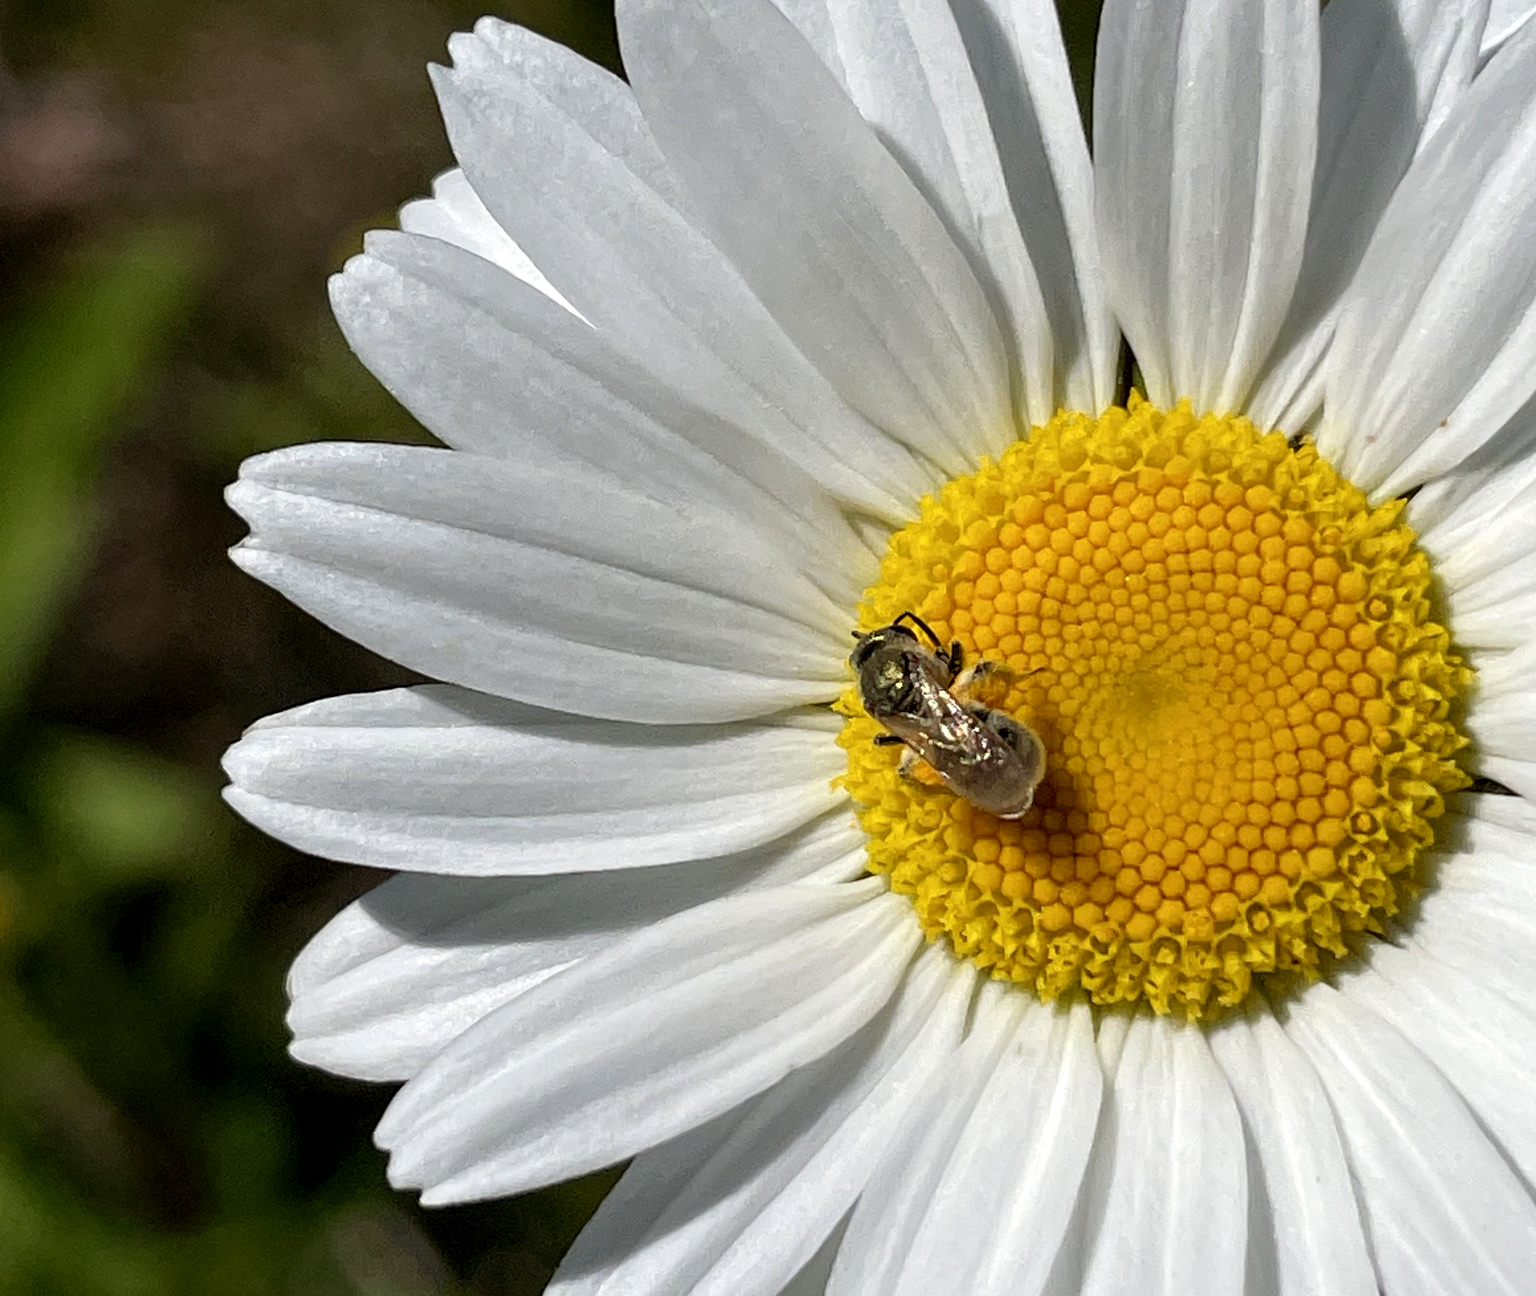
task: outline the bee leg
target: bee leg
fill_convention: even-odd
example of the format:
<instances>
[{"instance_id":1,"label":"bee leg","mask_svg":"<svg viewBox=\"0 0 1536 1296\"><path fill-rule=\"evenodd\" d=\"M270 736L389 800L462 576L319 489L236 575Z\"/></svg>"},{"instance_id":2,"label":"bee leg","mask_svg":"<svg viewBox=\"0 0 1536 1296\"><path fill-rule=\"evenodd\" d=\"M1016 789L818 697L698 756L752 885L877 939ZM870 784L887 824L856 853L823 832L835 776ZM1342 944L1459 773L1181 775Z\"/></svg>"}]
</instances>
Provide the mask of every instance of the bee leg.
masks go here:
<instances>
[{"instance_id":1,"label":"bee leg","mask_svg":"<svg viewBox=\"0 0 1536 1296\"><path fill-rule=\"evenodd\" d=\"M950 687L952 692L964 700L973 686L990 677L1001 669L999 663L983 659L966 669L958 673Z\"/></svg>"},{"instance_id":2,"label":"bee leg","mask_svg":"<svg viewBox=\"0 0 1536 1296\"><path fill-rule=\"evenodd\" d=\"M920 758L915 750L894 734L882 734L874 737L872 741L875 746L884 747L901 745L903 749L898 766L898 773L905 778L911 778L913 770L919 762Z\"/></svg>"}]
</instances>

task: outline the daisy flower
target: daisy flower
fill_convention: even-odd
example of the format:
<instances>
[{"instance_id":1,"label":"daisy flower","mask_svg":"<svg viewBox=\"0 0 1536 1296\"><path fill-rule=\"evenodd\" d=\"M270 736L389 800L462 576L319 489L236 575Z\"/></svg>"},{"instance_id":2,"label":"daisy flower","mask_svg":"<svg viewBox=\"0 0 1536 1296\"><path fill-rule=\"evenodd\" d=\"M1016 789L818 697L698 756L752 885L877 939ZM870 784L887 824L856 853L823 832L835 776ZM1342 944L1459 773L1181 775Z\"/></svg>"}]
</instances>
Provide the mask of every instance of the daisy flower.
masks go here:
<instances>
[{"instance_id":1,"label":"daisy flower","mask_svg":"<svg viewBox=\"0 0 1536 1296\"><path fill-rule=\"evenodd\" d=\"M252 529L236 561L330 625L442 684L320 702L260 722L228 754L231 804L264 830L313 854L400 871L316 936L292 970L294 1055L340 1074L404 1083L378 1130L393 1182L439 1204L513 1193L632 1160L553 1281L559 1295L717 1293L1461 1294L1528 1291L1536 1258L1536 762L1536 30L1527 5L1383 0L1108 0L1099 37L1090 156L1048 0L619 0L627 83L527 31L486 19L432 72L458 164L332 281L335 313L359 357L447 448L319 444L252 459L229 495ZM1023 817L999 820L902 761L853 688L851 641L907 613L994 670L975 697L1040 736L1046 773ZM1140 378L1122 385L1122 337Z\"/></svg>"}]
</instances>

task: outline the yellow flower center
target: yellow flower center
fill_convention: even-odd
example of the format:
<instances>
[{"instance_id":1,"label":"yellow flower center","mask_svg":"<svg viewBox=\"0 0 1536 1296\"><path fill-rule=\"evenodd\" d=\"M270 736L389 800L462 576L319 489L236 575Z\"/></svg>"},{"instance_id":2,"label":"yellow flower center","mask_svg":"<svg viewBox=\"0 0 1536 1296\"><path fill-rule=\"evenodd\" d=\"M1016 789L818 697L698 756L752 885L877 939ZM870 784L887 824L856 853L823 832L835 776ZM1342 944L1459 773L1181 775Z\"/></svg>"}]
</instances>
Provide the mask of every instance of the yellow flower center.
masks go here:
<instances>
[{"instance_id":1,"label":"yellow flower center","mask_svg":"<svg viewBox=\"0 0 1536 1296\"><path fill-rule=\"evenodd\" d=\"M996 977L1032 987L1046 1001L1078 990L1098 1005L1145 1001L1157 1012L1206 1018L1245 999L1259 978L1313 979L1365 932L1378 933L1414 890L1415 858L1430 842L1443 794L1468 784L1452 758L1464 744L1448 714L1472 677L1431 615L1430 570L1394 500L1375 508L1306 444L1294 450L1279 433L1260 437L1246 420L1161 411L1136 399L1097 418L1067 412L922 504L919 519L891 537L878 582L864 594L858 626L867 633L912 610L971 662L996 662L977 699L1034 729L1046 749L1046 774L1022 819L996 819L945 788L924 764L900 774L898 748L873 743L885 728L865 714L852 688L842 699L849 788L868 838L869 867L911 897L924 930Z\"/></svg>"}]
</instances>

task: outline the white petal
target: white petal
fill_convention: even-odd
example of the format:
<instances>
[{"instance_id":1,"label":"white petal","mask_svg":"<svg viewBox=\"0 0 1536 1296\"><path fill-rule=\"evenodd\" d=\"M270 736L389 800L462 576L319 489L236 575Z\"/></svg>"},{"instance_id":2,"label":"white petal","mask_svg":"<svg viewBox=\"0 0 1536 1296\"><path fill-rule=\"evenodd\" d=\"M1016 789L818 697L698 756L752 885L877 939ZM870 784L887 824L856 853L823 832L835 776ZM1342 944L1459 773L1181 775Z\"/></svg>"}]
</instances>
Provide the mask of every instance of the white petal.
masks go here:
<instances>
[{"instance_id":1,"label":"white petal","mask_svg":"<svg viewBox=\"0 0 1536 1296\"><path fill-rule=\"evenodd\" d=\"M1492 995L1478 977L1437 961L1414 949L1410 932L1405 947L1375 946L1369 951L1369 966L1341 979L1339 990L1346 998L1366 1006L1392 1025L1449 1079L1530 1185L1536 1182L1536 1090L1530 1082L1531 1059L1536 1056L1536 1019Z\"/></svg>"},{"instance_id":2,"label":"white petal","mask_svg":"<svg viewBox=\"0 0 1536 1296\"><path fill-rule=\"evenodd\" d=\"M910 1118L911 1096L957 1044L976 975L940 946L928 947L891 1005L837 1051L791 1075L760 1097L704 1127L636 1158L563 1262L548 1296L668 1296L678 1292L773 1296L813 1254L833 1224L851 1205L872 1168Z\"/></svg>"},{"instance_id":3,"label":"white petal","mask_svg":"<svg viewBox=\"0 0 1536 1296\"><path fill-rule=\"evenodd\" d=\"M1484 58L1489 57L1536 13L1536 4L1529 0L1492 0L1482 40L1481 52Z\"/></svg>"},{"instance_id":4,"label":"white petal","mask_svg":"<svg viewBox=\"0 0 1536 1296\"><path fill-rule=\"evenodd\" d=\"M621 162L667 203L676 205L681 194L635 105L633 95L624 79L571 49L524 27L489 16L476 21L472 33L457 33L449 39L449 52L456 67L535 93L595 143L606 154Z\"/></svg>"},{"instance_id":5,"label":"white petal","mask_svg":"<svg viewBox=\"0 0 1536 1296\"><path fill-rule=\"evenodd\" d=\"M688 190L691 207L789 336L856 410L951 473L969 471L980 453L999 450L1015 438L1005 359L994 317L967 263L935 214L799 35L768 0L632 0L617 7L627 71L658 142Z\"/></svg>"},{"instance_id":6,"label":"white petal","mask_svg":"<svg viewBox=\"0 0 1536 1296\"><path fill-rule=\"evenodd\" d=\"M871 1179L852 1214L829 1281L829 1296L862 1296L866 1293L895 1294L904 1278L911 1242L939 1185L948 1153L976 1104L980 1092L1014 1038L1025 1004L1001 982L987 981L980 986L965 1043L922 1085L903 1129Z\"/></svg>"},{"instance_id":7,"label":"white petal","mask_svg":"<svg viewBox=\"0 0 1536 1296\"><path fill-rule=\"evenodd\" d=\"M1525 858L1536 843L1520 840L1526 836L1536 836L1536 805L1526 798L1497 795L1460 793L1450 803L1458 812L1471 818L1474 826L1480 829L1486 826L1492 831L1502 833L1505 839L1519 843L1512 848L1515 858Z\"/></svg>"},{"instance_id":8,"label":"white petal","mask_svg":"<svg viewBox=\"0 0 1536 1296\"><path fill-rule=\"evenodd\" d=\"M1536 391L1536 211L1528 178L1536 168L1536 30L1535 26L1514 37L1481 73L1420 153L1395 193L1348 294L1328 361L1325 416L1318 433L1318 448L1357 484L1381 497L1399 494L1453 467L1496 434Z\"/></svg>"},{"instance_id":9,"label":"white petal","mask_svg":"<svg viewBox=\"0 0 1536 1296\"><path fill-rule=\"evenodd\" d=\"M397 1094L376 1134L391 1154L391 1182L422 1187L427 1205L506 1195L613 1164L714 1118L839 1045L881 1009L901 979L921 935L906 899L885 893L883 880L829 887L802 885L722 899L656 924L548 979L471 1027Z\"/></svg>"},{"instance_id":10,"label":"white petal","mask_svg":"<svg viewBox=\"0 0 1536 1296\"><path fill-rule=\"evenodd\" d=\"M1233 411L1243 404L1282 326L1301 265L1316 148L1319 65L1318 6L1306 0L1110 0L1104 8L1095 71L1094 142L1100 240L1110 295L1155 404L1190 398L1198 411Z\"/></svg>"},{"instance_id":11,"label":"white petal","mask_svg":"<svg viewBox=\"0 0 1536 1296\"><path fill-rule=\"evenodd\" d=\"M515 280L493 273L464 251L414 236L378 233L368 236L366 254L352 259L330 285L332 306L352 348L395 397L447 445L529 466L570 470L576 465L607 471L632 485L711 503L770 527L802 566L840 599L856 597L871 577L858 569L858 542L808 466L790 464L780 447L691 405L616 350L596 331Z\"/></svg>"},{"instance_id":12,"label":"white petal","mask_svg":"<svg viewBox=\"0 0 1536 1296\"><path fill-rule=\"evenodd\" d=\"M726 726L643 726L585 719L527 708L449 686L335 698L266 718L225 755L229 803L264 831L308 853L373 866L462 875L542 874L636 867L725 854L770 842L845 801L831 783L847 766L835 742L836 716L800 715Z\"/></svg>"},{"instance_id":13,"label":"white petal","mask_svg":"<svg viewBox=\"0 0 1536 1296\"><path fill-rule=\"evenodd\" d=\"M1536 473L1536 456L1527 455L1489 472L1463 470L1425 486L1409 503L1407 519L1434 562L1458 645L1480 649L1512 648L1531 640L1536 621Z\"/></svg>"},{"instance_id":14,"label":"white petal","mask_svg":"<svg viewBox=\"0 0 1536 1296\"><path fill-rule=\"evenodd\" d=\"M1536 797L1536 746L1531 739L1536 730L1536 639L1528 638L1522 646L1506 653L1473 654L1473 664L1478 672L1477 685L1466 714L1463 731L1471 738L1474 770L1528 797Z\"/></svg>"},{"instance_id":15,"label":"white petal","mask_svg":"<svg viewBox=\"0 0 1536 1296\"><path fill-rule=\"evenodd\" d=\"M837 1227L825 1241L815 1257L803 1267L791 1282L782 1289L780 1296L824 1296L831 1269L841 1241L841 1229Z\"/></svg>"},{"instance_id":16,"label":"white petal","mask_svg":"<svg viewBox=\"0 0 1536 1296\"><path fill-rule=\"evenodd\" d=\"M1468 512L1468 501L1478 494L1494 508L1503 510L1523 493L1532 454L1536 449L1536 394L1525 406L1476 451L1411 495L1409 516L1416 531L1424 535L1444 526L1447 535L1438 542L1442 551L1449 553L1453 545L1474 539L1475 515Z\"/></svg>"},{"instance_id":17,"label":"white petal","mask_svg":"<svg viewBox=\"0 0 1536 1296\"><path fill-rule=\"evenodd\" d=\"M837 78L850 99L941 216L952 237L965 252L999 319L1006 323L1010 349L1022 374L1021 408L1030 423L1044 423L1056 409L1051 330L1039 282L1014 209L980 89L965 50L955 16L946 0L878 0L810 7L776 0L787 17L804 21L802 32ZM1050 186L1049 175L1042 169L1035 183Z\"/></svg>"},{"instance_id":18,"label":"white petal","mask_svg":"<svg viewBox=\"0 0 1536 1296\"><path fill-rule=\"evenodd\" d=\"M248 459L227 498L253 529L233 555L238 563L340 632L415 669L467 687L579 714L665 723L732 719L832 697L841 685L846 613L798 575L748 522L682 497L666 500L590 471L571 476L461 453L400 446L314 445Z\"/></svg>"},{"instance_id":19,"label":"white petal","mask_svg":"<svg viewBox=\"0 0 1536 1296\"><path fill-rule=\"evenodd\" d=\"M1439 834L1445 845L1427 865L1434 884L1421 898L1412 922L1401 939L1406 948L1467 972L1484 982L1489 993L1528 1012L1531 985L1536 984L1536 828L1536 809L1522 797L1460 794L1451 803L1460 812L1448 818Z\"/></svg>"},{"instance_id":20,"label":"white petal","mask_svg":"<svg viewBox=\"0 0 1536 1296\"><path fill-rule=\"evenodd\" d=\"M1321 26L1321 92L1318 127L1318 155L1305 253L1295 295L1270 368L1250 404L1250 414L1260 425L1299 430L1313 414L1322 390L1318 368L1335 325L1342 294L1359 264L1381 214L1425 134L1431 132L1472 81L1488 0L1453 3L1442 0L1352 0L1323 7Z\"/></svg>"},{"instance_id":21,"label":"white petal","mask_svg":"<svg viewBox=\"0 0 1536 1296\"><path fill-rule=\"evenodd\" d=\"M1093 170L1055 6L1050 0L950 0L988 111L1014 208L1044 296L1054 338L1059 404L1093 413L1106 407L1114 398L1119 357L1119 329L1109 305L1102 272L1094 208Z\"/></svg>"},{"instance_id":22,"label":"white petal","mask_svg":"<svg viewBox=\"0 0 1536 1296\"><path fill-rule=\"evenodd\" d=\"M828 1291L886 1296L953 1291L972 1296L1029 1296L1043 1290L1072 1214L1094 1137L1102 1085L1090 1014L1084 1005L1065 1011L1041 1006L1015 989L994 983L979 1004L971 1035L951 1065L931 1080L904 1136L896 1142L854 1212Z\"/></svg>"},{"instance_id":23,"label":"white petal","mask_svg":"<svg viewBox=\"0 0 1536 1296\"><path fill-rule=\"evenodd\" d=\"M908 510L930 482L906 452L852 412L785 336L738 274L678 207L674 181L662 162L627 85L575 54L522 29L487 20L452 44L456 70L434 69L434 80L454 150L485 206L575 307L617 348L653 372L688 401L755 433L819 475L828 488L857 507L882 514Z\"/></svg>"},{"instance_id":24,"label":"white petal","mask_svg":"<svg viewBox=\"0 0 1536 1296\"><path fill-rule=\"evenodd\" d=\"M1514 519L1489 518L1488 532L1481 543L1473 542L1464 556L1474 563L1496 558L1502 551L1509 559L1488 571L1486 577L1456 586L1442 576L1448 623L1454 630L1456 647L1479 654L1529 645L1536 631L1536 535L1536 526L1528 515Z\"/></svg>"},{"instance_id":25,"label":"white petal","mask_svg":"<svg viewBox=\"0 0 1536 1296\"><path fill-rule=\"evenodd\" d=\"M1240 1116L1231 1090L1199 1029L1144 1015L1131 1021L1109 1086L1094 1157L1094 1177L1105 1195L1088 1223L1091 1247L1082 1296L1183 1296L1198 1291L1204 1296L1237 1296L1242 1292L1248 1215L1246 1153Z\"/></svg>"},{"instance_id":26,"label":"white petal","mask_svg":"<svg viewBox=\"0 0 1536 1296\"><path fill-rule=\"evenodd\" d=\"M1309 1062L1265 1008L1249 1018L1233 1019L1210 1033L1211 1046L1237 1097L1251 1150L1249 1260L1252 1290L1295 1296L1377 1296L1377 1282L1367 1250L1342 1145L1325 1092Z\"/></svg>"},{"instance_id":27,"label":"white petal","mask_svg":"<svg viewBox=\"0 0 1536 1296\"><path fill-rule=\"evenodd\" d=\"M1327 985L1311 986L1294 1004L1285 1029L1310 1057L1333 1104L1350 1160L1382 1289L1396 1296L1448 1296L1452 1293L1517 1294L1528 1291L1532 1263L1536 1261L1536 1211L1526 1190L1490 1142L1447 1080L1395 1030Z\"/></svg>"},{"instance_id":28,"label":"white petal","mask_svg":"<svg viewBox=\"0 0 1536 1296\"><path fill-rule=\"evenodd\" d=\"M1502 1010L1530 1013L1530 987L1536 980L1532 941L1536 931L1536 918L1529 913L1515 914L1500 907L1506 891L1496 898L1436 896L1441 903L1432 908L1427 898L1410 934L1401 938L1414 953L1462 970L1481 982L1487 994L1497 1000Z\"/></svg>"},{"instance_id":29,"label":"white petal","mask_svg":"<svg viewBox=\"0 0 1536 1296\"><path fill-rule=\"evenodd\" d=\"M1101 1068L1106 1076L1113 1076L1118 1067L1133 1016L1124 1012L1104 1015L1096 1023L1095 1047L1100 1059Z\"/></svg>"},{"instance_id":30,"label":"white petal","mask_svg":"<svg viewBox=\"0 0 1536 1296\"><path fill-rule=\"evenodd\" d=\"M568 311L575 311L538 269L527 255L494 220L459 168L442 172L433 182L432 198L415 200L404 205L399 211L399 224L402 231L445 241L489 261L534 287Z\"/></svg>"},{"instance_id":31,"label":"white petal","mask_svg":"<svg viewBox=\"0 0 1536 1296\"><path fill-rule=\"evenodd\" d=\"M296 1058L336 1073L373 1080L408 1079L473 1023L562 969L665 917L721 896L809 879L840 882L858 876L865 864L862 836L851 815L836 814L778 841L735 855L671 866L549 878L476 878L400 875L381 885L333 919L302 951L289 973L291 1047Z\"/></svg>"}]
</instances>

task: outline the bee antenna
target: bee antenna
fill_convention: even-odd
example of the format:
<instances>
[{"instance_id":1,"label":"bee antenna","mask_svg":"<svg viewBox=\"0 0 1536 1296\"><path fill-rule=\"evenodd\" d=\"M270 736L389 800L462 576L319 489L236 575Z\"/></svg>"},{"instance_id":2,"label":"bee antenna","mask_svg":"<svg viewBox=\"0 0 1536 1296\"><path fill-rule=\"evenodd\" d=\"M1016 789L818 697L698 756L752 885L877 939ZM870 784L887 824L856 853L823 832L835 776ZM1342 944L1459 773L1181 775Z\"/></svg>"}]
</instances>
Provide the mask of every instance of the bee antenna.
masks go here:
<instances>
[{"instance_id":1,"label":"bee antenna","mask_svg":"<svg viewBox=\"0 0 1536 1296\"><path fill-rule=\"evenodd\" d=\"M916 627L922 631L934 648L944 652L944 645L942 641L928 624L914 612L909 610L898 615L892 623L893 626L898 626L904 621L909 621Z\"/></svg>"}]
</instances>

